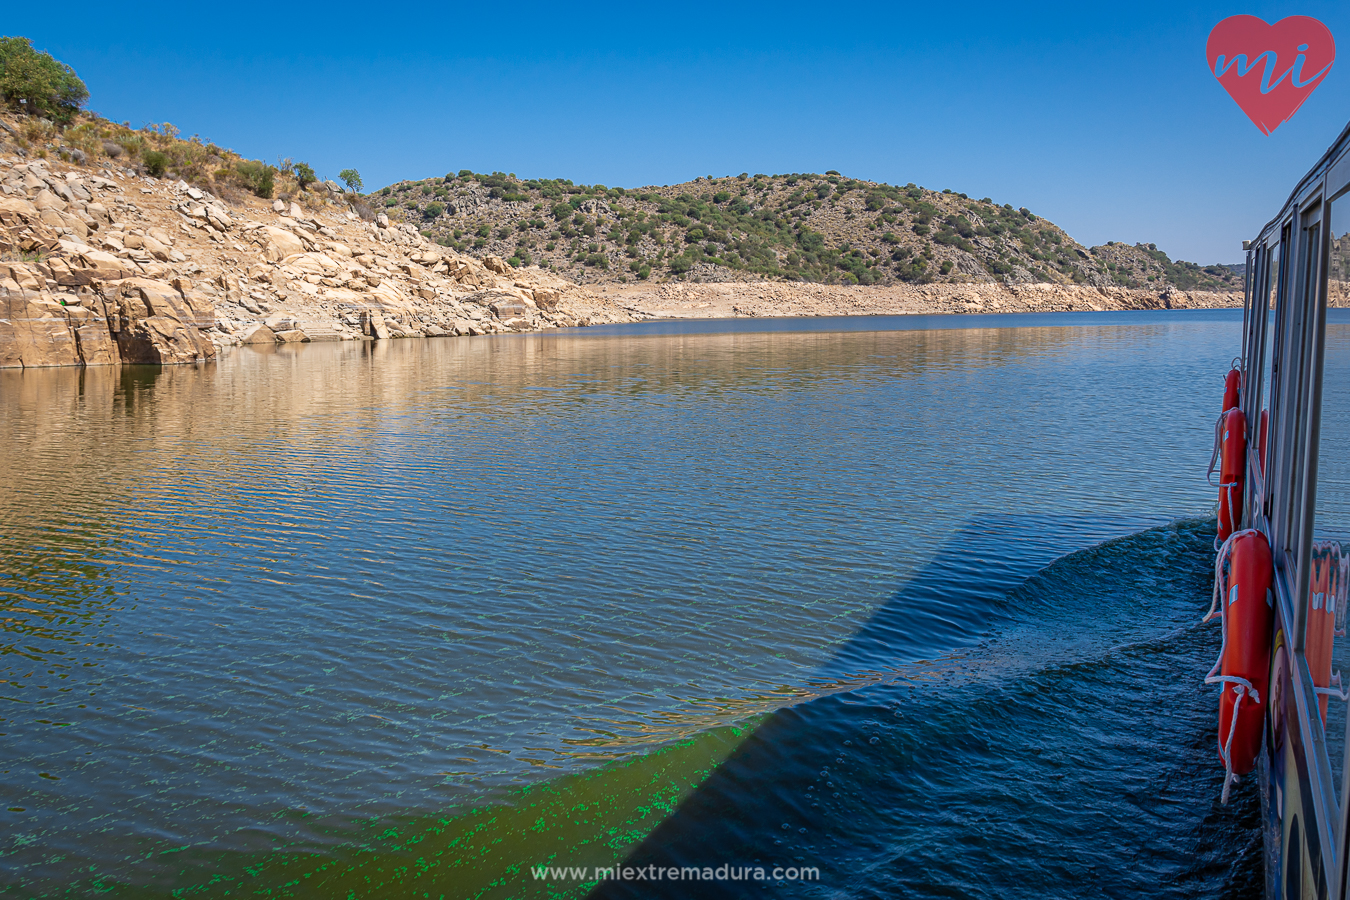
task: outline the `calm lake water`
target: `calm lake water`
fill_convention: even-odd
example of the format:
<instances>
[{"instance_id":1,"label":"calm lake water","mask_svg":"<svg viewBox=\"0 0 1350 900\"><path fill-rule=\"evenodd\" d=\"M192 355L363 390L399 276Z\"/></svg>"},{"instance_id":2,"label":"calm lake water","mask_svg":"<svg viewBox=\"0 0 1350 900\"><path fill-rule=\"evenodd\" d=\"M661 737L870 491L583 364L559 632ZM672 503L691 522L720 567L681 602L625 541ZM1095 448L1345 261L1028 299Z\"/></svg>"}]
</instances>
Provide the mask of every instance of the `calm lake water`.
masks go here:
<instances>
[{"instance_id":1,"label":"calm lake water","mask_svg":"<svg viewBox=\"0 0 1350 900\"><path fill-rule=\"evenodd\" d=\"M1106 896L1231 897L1260 895L1258 804L1250 782L1221 810L1213 692L1200 686L1217 650L1217 631L1197 624L1209 603L1213 494L1204 477L1227 364L1240 350L1241 311L649 323L538 335L246 349L204 368L0 372L0 606L4 625L0 671L0 891L7 896L486 898L550 896L1081 897L1089 884ZM818 865L820 882L601 885L533 878L530 865L615 865Z\"/></svg>"}]
</instances>

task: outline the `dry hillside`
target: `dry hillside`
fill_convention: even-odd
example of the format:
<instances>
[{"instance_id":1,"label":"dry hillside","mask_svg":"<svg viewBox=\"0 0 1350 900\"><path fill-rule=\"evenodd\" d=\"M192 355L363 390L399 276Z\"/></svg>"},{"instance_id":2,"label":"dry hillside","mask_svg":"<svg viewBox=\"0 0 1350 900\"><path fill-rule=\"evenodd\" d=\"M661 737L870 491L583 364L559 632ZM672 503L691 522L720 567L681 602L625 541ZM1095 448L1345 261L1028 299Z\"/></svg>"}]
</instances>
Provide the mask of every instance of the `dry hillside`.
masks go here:
<instances>
[{"instance_id":1,"label":"dry hillside","mask_svg":"<svg viewBox=\"0 0 1350 900\"><path fill-rule=\"evenodd\" d=\"M1230 268L1173 261L1151 244L1083 247L1056 225L1024 209L952 192L855 180L835 173L705 178L682 184L629 190L546 179L528 180L463 171L432 179L398 182L368 196L372 205L415 226L427 237L464 253L499 255L518 265L538 264L580 283L659 281L723 282L771 279L832 284L1065 284L1142 289L1223 292L1241 290L1241 281Z\"/></svg>"},{"instance_id":2,"label":"dry hillside","mask_svg":"<svg viewBox=\"0 0 1350 900\"><path fill-rule=\"evenodd\" d=\"M1167 308L1236 305L1230 277L1183 268L1135 247L1080 248L1052 225L1027 213L962 197L824 178L730 179L639 192L462 175L378 194L383 206L314 178L303 163L272 167L159 125L137 130L80 112L62 127L36 117L0 115L0 367L129 363L180 363L212 359L231 345L495 334L667 316L746 316ZM481 222L470 241L453 222ZM990 260L1008 260L1012 270L993 275ZM1174 282L1188 278L1195 291L1178 291Z\"/></svg>"},{"instance_id":3,"label":"dry hillside","mask_svg":"<svg viewBox=\"0 0 1350 900\"><path fill-rule=\"evenodd\" d=\"M170 177L153 177L142 163L127 164L128 152L73 152L65 143L23 146L27 121L0 118L0 132L18 141L0 148L0 367L82 364L186 362L213 358L220 348L236 344L480 334L544 329L632 319L613 303L539 268L515 270L498 259L461 256L380 215L367 222L335 185L315 183L291 201L267 200L206 178L220 193Z\"/></svg>"}]
</instances>

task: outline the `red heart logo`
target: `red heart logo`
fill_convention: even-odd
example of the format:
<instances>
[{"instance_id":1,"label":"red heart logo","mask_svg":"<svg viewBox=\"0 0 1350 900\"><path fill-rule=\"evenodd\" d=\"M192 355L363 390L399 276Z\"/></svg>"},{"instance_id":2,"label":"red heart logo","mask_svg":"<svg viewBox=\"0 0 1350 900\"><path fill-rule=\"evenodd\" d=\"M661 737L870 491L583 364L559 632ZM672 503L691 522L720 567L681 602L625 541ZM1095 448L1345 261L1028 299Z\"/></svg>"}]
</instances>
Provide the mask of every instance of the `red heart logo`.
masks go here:
<instances>
[{"instance_id":1,"label":"red heart logo","mask_svg":"<svg viewBox=\"0 0 1350 900\"><path fill-rule=\"evenodd\" d=\"M1254 15L1234 15L1218 23L1210 33L1206 49L1210 70L1262 133L1269 134L1292 117L1330 70L1335 58L1335 45L1330 31L1319 20L1305 16L1290 16L1270 25Z\"/></svg>"}]
</instances>

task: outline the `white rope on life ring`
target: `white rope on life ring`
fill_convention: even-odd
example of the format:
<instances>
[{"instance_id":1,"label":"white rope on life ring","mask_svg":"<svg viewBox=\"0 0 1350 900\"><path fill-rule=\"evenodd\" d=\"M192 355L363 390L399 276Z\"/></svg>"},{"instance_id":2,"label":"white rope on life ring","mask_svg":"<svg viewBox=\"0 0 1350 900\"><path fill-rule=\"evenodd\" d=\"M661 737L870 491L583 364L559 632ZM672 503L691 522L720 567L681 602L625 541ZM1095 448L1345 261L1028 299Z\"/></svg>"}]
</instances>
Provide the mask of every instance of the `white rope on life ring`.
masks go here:
<instances>
[{"instance_id":1,"label":"white rope on life ring","mask_svg":"<svg viewBox=\"0 0 1350 900\"><path fill-rule=\"evenodd\" d=\"M1211 621L1215 616L1219 617L1222 636L1220 653L1216 662L1204 680L1205 684L1232 684L1236 696L1228 738L1219 750L1225 766L1225 778L1221 798L1221 805L1227 805L1231 788L1240 778L1232 772L1231 750L1241 706L1244 699L1249 696L1254 704L1261 704L1259 693L1247 679L1239 677L1220 674L1227 648L1226 605L1223 601L1226 585L1222 567L1230 552L1234 540L1242 535L1258 533L1256 529L1245 529L1233 533L1220 547L1215 565L1215 584L1210 611L1201 619L1202 624ZM1267 603L1271 602L1268 594Z\"/></svg>"}]
</instances>

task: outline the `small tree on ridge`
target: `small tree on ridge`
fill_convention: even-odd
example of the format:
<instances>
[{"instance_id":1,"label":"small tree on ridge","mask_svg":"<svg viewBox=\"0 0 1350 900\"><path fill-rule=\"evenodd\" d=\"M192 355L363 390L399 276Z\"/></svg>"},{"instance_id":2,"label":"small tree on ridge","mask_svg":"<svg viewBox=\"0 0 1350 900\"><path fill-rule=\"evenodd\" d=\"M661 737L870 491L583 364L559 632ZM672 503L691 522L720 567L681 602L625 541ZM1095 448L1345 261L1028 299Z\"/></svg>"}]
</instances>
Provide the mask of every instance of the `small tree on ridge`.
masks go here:
<instances>
[{"instance_id":1,"label":"small tree on ridge","mask_svg":"<svg viewBox=\"0 0 1350 900\"><path fill-rule=\"evenodd\" d=\"M27 37L0 37L0 97L15 111L45 117L62 124L69 123L79 109L87 102L89 95L88 89L70 66L60 63L47 53L36 51Z\"/></svg>"}]
</instances>

